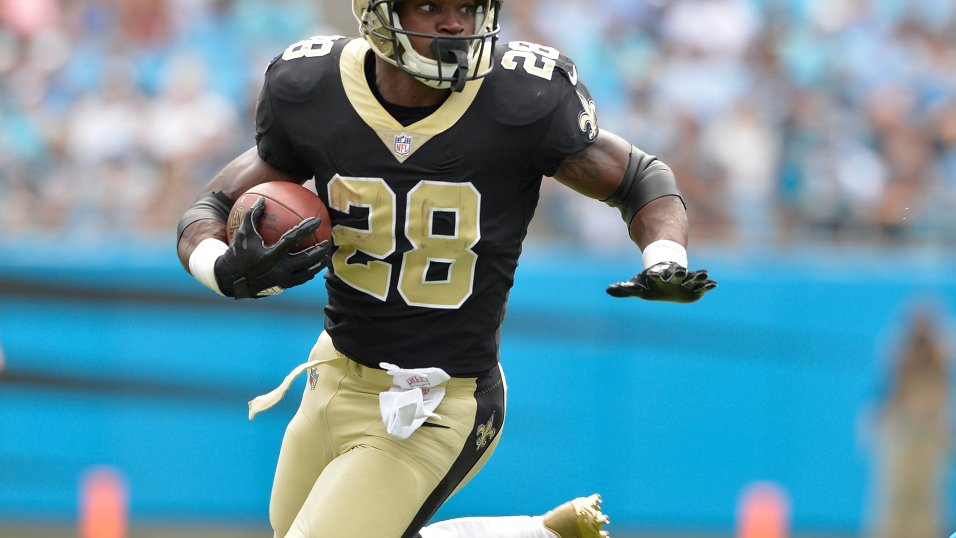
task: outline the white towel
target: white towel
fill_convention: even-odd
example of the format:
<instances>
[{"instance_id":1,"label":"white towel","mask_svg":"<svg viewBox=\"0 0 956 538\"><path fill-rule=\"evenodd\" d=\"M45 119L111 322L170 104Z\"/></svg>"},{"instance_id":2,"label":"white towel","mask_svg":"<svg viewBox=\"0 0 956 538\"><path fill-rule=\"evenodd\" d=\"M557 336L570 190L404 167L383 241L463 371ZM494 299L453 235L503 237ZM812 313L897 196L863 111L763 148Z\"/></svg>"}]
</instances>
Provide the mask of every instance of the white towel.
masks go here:
<instances>
[{"instance_id":1,"label":"white towel","mask_svg":"<svg viewBox=\"0 0 956 538\"><path fill-rule=\"evenodd\" d=\"M391 364L382 362L379 366L392 376L395 386L379 394L380 410L384 424L389 435L400 440L408 439L428 418L442 419L434 412L442 400L446 391L444 385L451 377L440 368L403 369Z\"/></svg>"}]
</instances>

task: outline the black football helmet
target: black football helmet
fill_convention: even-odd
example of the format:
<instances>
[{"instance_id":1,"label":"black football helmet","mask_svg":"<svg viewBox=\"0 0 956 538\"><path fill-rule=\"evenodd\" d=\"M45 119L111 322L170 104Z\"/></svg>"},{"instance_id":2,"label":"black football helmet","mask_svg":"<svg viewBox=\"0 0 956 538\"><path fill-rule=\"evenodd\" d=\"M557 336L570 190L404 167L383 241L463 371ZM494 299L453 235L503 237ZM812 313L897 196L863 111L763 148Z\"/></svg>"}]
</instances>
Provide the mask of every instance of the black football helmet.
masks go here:
<instances>
[{"instance_id":1,"label":"black football helmet","mask_svg":"<svg viewBox=\"0 0 956 538\"><path fill-rule=\"evenodd\" d=\"M497 19L502 0L480 0L476 20L476 33L472 35L450 36L412 32L404 29L395 10L395 5L402 0L352 0L353 13L359 23L360 32L378 56L427 85L435 88L462 91L466 82L484 77L491 72L494 49L500 30ZM431 48L434 59L423 56L415 51L410 43L409 36L433 38Z\"/></svg>"}]
</instances>

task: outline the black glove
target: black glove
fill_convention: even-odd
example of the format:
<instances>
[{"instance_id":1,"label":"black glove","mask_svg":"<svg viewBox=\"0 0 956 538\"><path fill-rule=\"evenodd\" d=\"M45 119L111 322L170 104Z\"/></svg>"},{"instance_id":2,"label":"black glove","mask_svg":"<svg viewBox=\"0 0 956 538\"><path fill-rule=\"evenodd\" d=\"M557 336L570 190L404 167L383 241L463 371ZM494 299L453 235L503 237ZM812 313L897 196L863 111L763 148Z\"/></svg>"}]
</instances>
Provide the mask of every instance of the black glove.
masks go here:
<instances>
[{"instance_id":1,"label":"black glove","mask_svg":"<svg viewBox=\"0 0 956 538\"><path fill-rule=\"evenodd\" d=\"M615 283L607 288L607 293L615 297L636 297L647 300L689 303L697 301L707 292L717 287L717 283L709 278L706 270L689 271L677 263L671 262L661 262L649 268L627 281Z\"/></svg>"},{"instance_id":2,"label":"black glove","mask_svg":"<svg viewBox=\"0 0 956 538\"><path fill-rule=\"evenodd\" d=\"M298 252L290 252L298 243L306 238L320 226L322 220L314 216L307 218L288 231L273 246L266 246L256 227L265 205L264 197L259 197L245 213L228 250L215 261L214 270L217 283L223 294L237 299L250 298L259 298L275 294L284 289L300 285L310 280L329 264L330 256L334 246L329 239Z\"/></svg>"}]
</instances>

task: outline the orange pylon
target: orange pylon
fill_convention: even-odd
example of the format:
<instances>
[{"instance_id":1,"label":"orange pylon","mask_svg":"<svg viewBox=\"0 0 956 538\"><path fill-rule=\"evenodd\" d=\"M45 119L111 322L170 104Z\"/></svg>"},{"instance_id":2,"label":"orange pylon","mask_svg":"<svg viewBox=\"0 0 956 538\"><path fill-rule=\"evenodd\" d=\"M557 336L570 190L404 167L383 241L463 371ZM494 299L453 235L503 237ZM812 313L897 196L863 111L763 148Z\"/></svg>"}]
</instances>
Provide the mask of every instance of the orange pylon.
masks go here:
<instances>
[{"instance_id":1,"label":"orange pylon","mask_svg":"<svg viewBox=\"0 0 956 538\"><path fill-rule=\"evenodd\" d=\"M81 489L80 538L127 538L128 500L128 494L125 481L117 470L105 467L97 467L90 470L84 477Z\"/></svg>"},{"instance_id":2,"label":"orange pylon","mask_svg":"<svg viewBox=\"0 0 956 538\"><path fill-rule=\"evenodd\" d=\"M758 482L749 485L742 494L738 507L737 528L737 538L787 538L789 533L790 515L790 505L786 492L777 484L766 482Z\"/></svg>"}]
</instances>

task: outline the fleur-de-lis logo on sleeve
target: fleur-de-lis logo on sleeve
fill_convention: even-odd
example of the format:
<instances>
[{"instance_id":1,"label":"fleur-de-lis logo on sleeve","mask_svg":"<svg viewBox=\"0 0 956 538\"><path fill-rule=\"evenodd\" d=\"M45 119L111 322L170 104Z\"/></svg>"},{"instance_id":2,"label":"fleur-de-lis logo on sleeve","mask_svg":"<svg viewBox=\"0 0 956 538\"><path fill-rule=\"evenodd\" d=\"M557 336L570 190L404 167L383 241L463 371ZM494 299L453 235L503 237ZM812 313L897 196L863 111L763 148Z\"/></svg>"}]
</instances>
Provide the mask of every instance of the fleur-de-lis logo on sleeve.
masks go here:
<instances>
[{"instance_id":1,"label":"fleur-de-lis logo on sleeve","mask_svg":"<svg viewBox=\"0 0 956 538\"><path fill-rule=\"evenodd\" d=\"M594 101L587 98L580 92L577 93L583 109L579 116L579 126L582 132L586 134L589 140L593 140L597 137L598 129L596 111L596 105Z\"/></svg>"}]
</instances>

